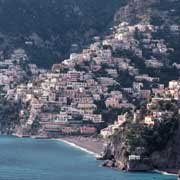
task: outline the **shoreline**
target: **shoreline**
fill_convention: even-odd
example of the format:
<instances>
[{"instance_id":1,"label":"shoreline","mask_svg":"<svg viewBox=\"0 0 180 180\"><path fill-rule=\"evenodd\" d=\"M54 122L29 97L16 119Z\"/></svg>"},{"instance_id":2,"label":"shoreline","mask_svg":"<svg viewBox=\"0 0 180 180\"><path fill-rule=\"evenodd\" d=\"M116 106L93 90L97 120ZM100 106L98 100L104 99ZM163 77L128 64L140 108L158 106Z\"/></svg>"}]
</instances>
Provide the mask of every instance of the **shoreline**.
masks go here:
<instances>
[{"instance_id":1,"label":"shoreline","mask_svg":"<svg viewBox=\"0 0 180 180\"><path fill-rule=\"evenodd\" d=\"M53 138L44 138L43 136L42 140L55 140L66 144L72 147L80 150L94 156L96 158L102 157L101 156L101 154L103 150L103 146L105 142L99 139L90 137L82 137L78 136L76 137L71 137ZM178 171L176 174L176 170L161 170L155 169L149 172L156 173L168 176L178 176ZM14 136L18 138L26 138L39 139L38 137L34 136L22 136L15 134L11 135ZM92 150L94 146L94 144L96 144L100 145L97 149ZM92 144L88 144L93 142L96 142ZM81 142L78 141L81 140ZM101 146L100 150L99 148Z\"/></svg>"},{"instance_id":2,"label":"shoreline","mask_svg":"<svg viewBox=\"0 0 180 180\"><path fill-rule=\"evenodd\" d=\"M66 140L60 139L53 139L61 142L62 142L66 144L70 145L70 146L85 152L94 156L97 157L100 155L94 152L90 151L89 150L77 145L74 143L70 142Z\"/></svg>"},{"instance_id":3,"label":"shoreline","mask_svg":"<svg viewBox=\"0 0 180 180\"><path fill-rule=\"evenodd\" d=\"M83 151L96 157L96 158L100 157L102 152L103 152L103 149L105 141L103 139L90 137L76 136L63 137L55 138L50 138L43 136L24 136L17 134L13 134L12 136L19 138L26 138L39 139L50 140L54 140L62 142L71 146L72 147L79 149Z\"/></svg>"},{"instance_id":4,"label":"shoreline","mask_svg":"<svg viewBox=\"0 0 180 180\"><path fill-rule=\"evenodd\" d=\"M160 170L156 169L152 171L152 172L164 175L169 176L178 176L178 172L177 174L175 173L171 173L167 171L162 171Z\"/></svg>"},{"instance_id":5,"label":"shoreline","mask_svg":"<svg viewBox=\"0 0 180 180\"><path fill-rule=\"evenodd\" d=\"M57 140L65 143L75 148L79 149L96 157L97 158L101 157L102 151L103 153L104 143L105 143L104 140L98 138L86 137L76 136L78 137L64 137L56 139Z\"/></svg>"},{"instance_id":6,"label":"shoreline","mask_svg":"<svg viewBox=\"0 0 180 180\"><path fill-rule=\"evenodd\" d=\"M81 150L88 153L89 154L90 154L96 157L96 158L101 157L101 155L87 149L81 146L71 142L67 140L64 139L66 138L61 138L57 139L54 139L59 141L62 142L63 142L73 147ZM166 171L155 169L149 172L156 173L168 176L178 176L178 173L173 173Z\"/></svg>"}]
</instances>

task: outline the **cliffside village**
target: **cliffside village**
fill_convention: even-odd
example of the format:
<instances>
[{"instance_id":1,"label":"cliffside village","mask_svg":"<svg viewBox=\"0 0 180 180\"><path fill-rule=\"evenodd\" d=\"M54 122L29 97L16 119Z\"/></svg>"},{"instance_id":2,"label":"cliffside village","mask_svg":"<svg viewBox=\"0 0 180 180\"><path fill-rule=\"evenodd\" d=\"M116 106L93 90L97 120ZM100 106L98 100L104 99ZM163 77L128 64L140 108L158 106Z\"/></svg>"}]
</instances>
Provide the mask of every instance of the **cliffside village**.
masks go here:
<instances>
[{"instance_id":1,"label":"cliffside village","mask_svg":"<svg viewBox=\"0 0 180 180\"><path fill-rule=\"evenodd\" d=\"M18 50L14 50L14 52L7 58L4 57L3 51L0 52L0 85L3 89L4 92L10 91L10 90L15 88L17 84L24 82L27 76L26 66L28 59L28 58L24 50L22 49L16 49Z\"/></svg>"},{"instance_id":2,"label":"cliffside village","mask_svg":"<svg viewBox=\"0 0 180 180\"><path fill-rule=\"evenodd\" d=\"M119 113L114 120L114 124L106 122L104 112L110 110L129 110L134 111L134 120L136 120L138 115L141 117L136 110L137 102L144 101L153 96L150 106L160 100L169 101L173 99L179 100L180 81L169 81L169 88L165 88L159 77L155 75L151 76L147 73L142 72L138 65L132 59L128 57L129 53L125 54L120 53L123 51L131 52L136 58L140 59L145 66L145 68L160 69L165 66L167 62L157 58L157 55L165 55L172 50L167 47L166 42L162 39L153 40L152 33L156 31L158 27L153 26L145 23L132 26L125 22L112 29L112 34L107 36L102 41L100 37L94 37L94 43L80 53L72 53L69 59L64 60L61 64L54 64L51 71L39 69L33 64L28 64L28 70L32 78L25 83L20 81L25 72L19 64L27 59L26 55L24 50L19 49L14 51L10 58L0 62L0 83L6 93L6 98L10 99L19 100L26 104L26 108L22 109L20 113L20 120L21 126L17 126L16 134L23 136L29 135L28 133L32 126L36 124L39 128L36 134L42 137L57 137L63 135L93 135L100 133L105 139L114 133L116 128L126 121L126 112ZM144 123L148 125L154 125L154 119L160 119L164 116L172 114L169 112L155 112L151 115L144 116ZM144 59L142 48L152 52L151 59ZM173 33L179 32L179 27L175 25L169 27ZM140 32L143 38L139 41L135 38L136 32ZM179 68L180 64L174 64L175 68ZM125 82L130 80L130 84Z\"/></svg>"}]
</instances>

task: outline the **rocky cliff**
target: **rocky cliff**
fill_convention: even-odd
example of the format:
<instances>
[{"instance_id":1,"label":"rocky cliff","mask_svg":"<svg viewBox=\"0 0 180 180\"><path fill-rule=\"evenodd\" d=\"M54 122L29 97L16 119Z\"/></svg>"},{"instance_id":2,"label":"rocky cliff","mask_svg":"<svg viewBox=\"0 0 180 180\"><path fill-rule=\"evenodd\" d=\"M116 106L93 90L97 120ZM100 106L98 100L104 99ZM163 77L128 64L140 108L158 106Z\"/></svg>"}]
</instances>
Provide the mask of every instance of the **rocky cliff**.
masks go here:
<instances>
[{"instance_id":1,"label":"rocky cliff","mask_svg":"<svg viewBox=\"0 0 180 180\"><path fill-rule=\"evenodd\" d=\"M145 155L142 159L130 159L131 153L130 149L133 145L127 145L126 142L125 135L126 131L120 131L119 134L114 137L110 140L106 149L104 153L104 159L109 160L104 163L105 166L116 167L122 170L133 171L147 171L155 169L172 172L177 172L177 171L180 166L180 149L179 142L180 134L180 130L178 127L178 130L176 130L175 134L171 140L167 141L167 143L164 147L163 149L159 150L154 149L154 151L148 156ZM141 147L136 146L136 150L138 150L138 148L143 148ZM139 141L143 140L140 136ZM150 144L147 146L151 146L154 144ZM113 162L113 164L112 164L108 162ZM144 151L144 146L143 149Z\"/></svg>"},{"instance_id":2,"label":"rocky cliff","mask_svg":"<svg viewBox=\"0 0 180 180\"><path fill-rule=\"evenodd\" d=\"M175 109L173 111L174 115L170 118L163 117L163 122L153 127L144 126L141 118L140 122L133 123L132 117L130 122L125 124L121 127L118 130L109 140L107 147L104 153L104 157L107 161L103 164L106 166L114 166L119 168L123 170L136 171L140 171L156 169L171 171L177 171L180 166L180 144L179 140L180 136L180 125L179 116ZM180 2L176 1L164 0L166 1L158 0L159 1L151 0L147 1L139 0L130 0L126 6L120 8L116 15L114 19L117 23L125 21L131 23L129 24L147 23L151 25L155 25L158 30L151 35L155 38L161 38L165 40L168 47L174 47L174 51L169 53L167 58L171 65L172 62L179 63L178 57L179 47L177 40L180 37L178 32L173 31L175 26L178 27L180 22L179 15L179 9L176 7L180 7ZM167 30L169 25L171 31ZM160 110L157 107L156 111ZM176 107L179 107L178 103ZM170 40L174 39L173 42Z\"/></svg>"},{"instance_id":3,"label":"rocky cliff","mask_svg":"<svg viewBox=\"0 0 180 180\"><path fill-rule=\"evenodd\" d=\"M155 119L155 125L150 125L144 124L143 120L139 119L136 123L131 116L110 138L107 146L104 152L104 159L109 160L104 163L105 166L111 166L110 160L113 164L111 165L117 167L122 170L135 171L146 171L156 169L177 173L180 166L180 144L179 140L180 136L180 122L179 117L180 117L175 108L172 111L170 117L165 117L160 121L157 119ZM157 108L155 111L149 108L147 112L151 114L156 111L161 111ZM165 106L161 105L158 102L158 106ZM165 108L164 111L168 111Z\"/></svg>"}]
</instances>

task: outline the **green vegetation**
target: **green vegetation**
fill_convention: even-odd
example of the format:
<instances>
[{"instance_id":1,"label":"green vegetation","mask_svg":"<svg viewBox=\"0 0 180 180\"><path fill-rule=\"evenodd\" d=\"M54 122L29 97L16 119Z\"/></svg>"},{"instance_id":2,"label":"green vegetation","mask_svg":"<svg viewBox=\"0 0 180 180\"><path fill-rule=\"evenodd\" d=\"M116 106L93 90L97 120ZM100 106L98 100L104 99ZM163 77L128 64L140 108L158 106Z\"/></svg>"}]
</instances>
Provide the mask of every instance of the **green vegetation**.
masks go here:
<instances>
[{"instance_id":1,"label":"green vegetation","mask_svg":"<svg viewBox=\"0 0 180 180\"><path fill-rule=\"evenodd\" d=\"M1 133L5 133L7 134L12 133L12 132L17 124L19 124L20 120L19 116L19 112L22 106L22 103L19 101L15 102L10 100L6 100L5 98L1 96L0 101L0 131Z\"/></svg>"},{"instance_id":2,"label":"green vegetation","mask_svg":"<svg viewBox=\"0 0 180 180\"><path fill-rule=\"evenodd\" d=\"M54 63L56 63L67 57L71 51L71 45L75 43L81 48L91 42L92 37L104 33L109 25L113 22L113 16L118 8L126 3L125 1L119 0L52 0L14 0L10 0L6 1L0 0L0 22L1 24L0 31L3 35L0 40L0 45L4 48L13 48L13 44L16 48L21 47L25 48L30 56L31 61L39 66L48 68ZM33 43L32 45L26 45L24 41L29 41ZM10 44L6 44L7 39L9 39Z\"/></svg>"},{"instance_id":3,"label":"green vegetation","mask_svg":"<svg viewBox=\"0 0 180 180\"><path fill-rule=\"evenodd\" d=\"M128 119L128 121L111 137L115 143L119 139L121 139L121 143L124 142L126 147L126 150L129 155L131 154L135 154L140 155L145 157L149 157L154 152L160 152L164 150L167 146L169 142L173 139L176 133L179 126L179 121L180 117L178 113L178 108L177 102L172 100L171 102L161 101L157 103L153 109L151 109L147 110L145 106L141 107L140 108L141 113L144 115L148 113L151 114L154 110L154 109L158 112L170 112L169 115L164 116L163 115L161 119L155 119L155 124L154 126L150 126L146 125L142 122L133 122L133 117L131 114ZM138 150L141 149L141 151Z\"/></svg>"},{"instance_id":4,"label":"green vegetation","mask_svg":"<svg viewBox=\"0 0 180 180\"><path fill-rule=\"evenodd\" d=\"M169 141L174 135L176 131L175 131L178 127L178 120L179 116L175 115L174 115L172 119L164 119L162 123L159 124L159 125L152 128L139 123L133 124L128 124L127 128L126 126L125 137L125 141L128 147L130 147L129 151L129 155L130 154L136 153L137 148L141 147L142 148L145 150L141 155L145 156L149 156L151 154L156 151L161 151L166 148L166 146Z\"/></svg>"},{"instance_id":5,"label":"green vegetation","mask_svg":"<svg viewBox=\"0 0 180 180\"><path fill-rule=\"evenodd\" d=\"M30 129L32 135L37 135L38 132L40 127L40 124L38 120L35 120L32 125L31 127L31 131Z\"/></svg>"}]
</instances>

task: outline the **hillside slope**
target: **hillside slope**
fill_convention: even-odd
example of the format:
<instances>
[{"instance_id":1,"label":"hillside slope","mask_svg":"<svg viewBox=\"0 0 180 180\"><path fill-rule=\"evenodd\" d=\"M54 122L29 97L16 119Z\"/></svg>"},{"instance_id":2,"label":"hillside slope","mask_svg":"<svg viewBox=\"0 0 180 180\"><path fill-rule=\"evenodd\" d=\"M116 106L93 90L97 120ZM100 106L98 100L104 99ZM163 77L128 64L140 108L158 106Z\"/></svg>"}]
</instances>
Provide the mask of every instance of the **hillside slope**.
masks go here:
<instances>
[{"instance_id":1,"label":"hillside slope","mask_svg":"<svg viewBox=\"0 0 180 180\"><path fill-rule=\"evenodd\" d=\"M180 147L179 143L180 125L178 108L179 110L179 102L172 97L168 95L172 88L163 91L155 92L152 85L151 90L151 94L148 99L146 99L144 106L142 106L144 102L129 113L125 123L118 128L114 134L110 137L109 142L105 151L104 158L109 160L104 163L105 166L115 166L121 169L133 171L137 171L157 169L173 172L177 172L180 166ZM139 70L150 75L159 77L161 82L167 84L167 80L179 79L178 66L180 62L179 60L180 45L179 41L180 37L180 1L163 0L155 1L151 0L147 1L137 0L138 1L131 0L129 4L121 8L115 16L115 21L118 23L125 21L136 27L137 23L147 24L154 28L153 33L150 29L143 33L137 29L135 33L136 44L142 51L142 62L134 61L135 64L139 63ZM157 60L153 68L149 66L150 59L154 61L155 58ZM164 63L159 70L158 66L158 62ZM158 52L153 48L157 46L160 51ZM178 91L178 87L176 87L172 90ZM158 41L165 45L158 45ZM123 54L124 50L118 53ZM129 56L127 52L125 56Z\"/></svg>"},{"instance_id":2,"label":"hillside slope","mask_svg":"<svg viewBox=\"0 0 180 180\"><path fill-rule=\"evenodd\" d=\"M0 0L0 48L8 50L14 47L25 48L31 58L31 62L44 67L50 67L54 63L56 63L69 56L69 52L75 51L79 51L82 47L90 42L93 36L103 34L107 29L108 25L112 22L114 14L118 8L125 2L117 0L108 1L108 0L47 0L6 0L8 1ZM71 45L76 44L76 47Z\"/></svg>"},{"instance_id":3,"label":"hillside slope","mask_svg":"<svg viewBox=\"0 0 180 180\"><path fill-rule=\"evenodd\" d=\"M128 0L124 5L120 7L114 4L114 10L118 8L117 12L113 11L108 15L111 21L105 21L104 25L100 26L105 33L107 31L103 28L107 26L108 22L112 22L112 18L115 12L114 21L111 30L108 35L104 35L102 39L96 38L90 46L84 47L81 53L72 53L69 59L65 59L62 63L53 65L52 70L46 71L38 71L32 81L16 86L9 94L9 99L17 101L17 99L25 103L19 110L21 117L20 125L16 126L14 132L22 135L43 135L43 137L58 137L62 135L95 135L101 131L102 137L109 137L109 142L104 154L104 158L108 160L107 164L121 169L138 171L147 170L151 170L157 168L162 170L171 169L176 171L180 164L179 126L180 112L180 81L178 81L180 76L179 45L180 32L179 9L180 1L172 0ZM100 17L105 18L98 9L103 6L89 1L89 6L83 6L86 10L85 14L89 12L88 10L92 5L97 11L93 12L91 8L90 12L90 19L86 22L84 22L84 18L89 16L82 16L80 8L76 7L69 15L65 14L62 22L70 23L67 27L66 31L77 32L75 26L82 28L87 26L78 26L70 17L78 14L80 24L93 22L102 23ZM27 40L27 43L29 52L34 52L33 46L44 62L40 49L44 51L43 38L49 37L49 30L52 30L50 24L55 20L50 18L49 21L44 21L50 26L47 30L43 24L31 28L37 33L32 33ZM65 41L71 41L71 33L66 36L62 33L61 39L52 38L55 42L60 41L63 36ZM21 28L22 33L31 33L30 29L30 25ZM48 50L52 50L51 41L45 41L48 45ZM90 27L96 27L97 24L91 23L91 26L87 25L89 34ZM81 37L80 40L87 38L87 34L84 36L73 36L73 38ZM31 66L32 72L36 72L37 69ZM103 5L110 9L109 4L104 3ZM42 25L44 31L38 31ZM89 38L95 33L90 33ZM80 0L75 2L83 3ZM23 37L19 38L24 42ZM33 38L33 45L30 44ZM27 6L27 1L23 1ZM20 43L18 39L15 43ZM49 51L45 52L49 55ZM94 20L90 21L92 17Z\"/></svg>"}]
</instances>

